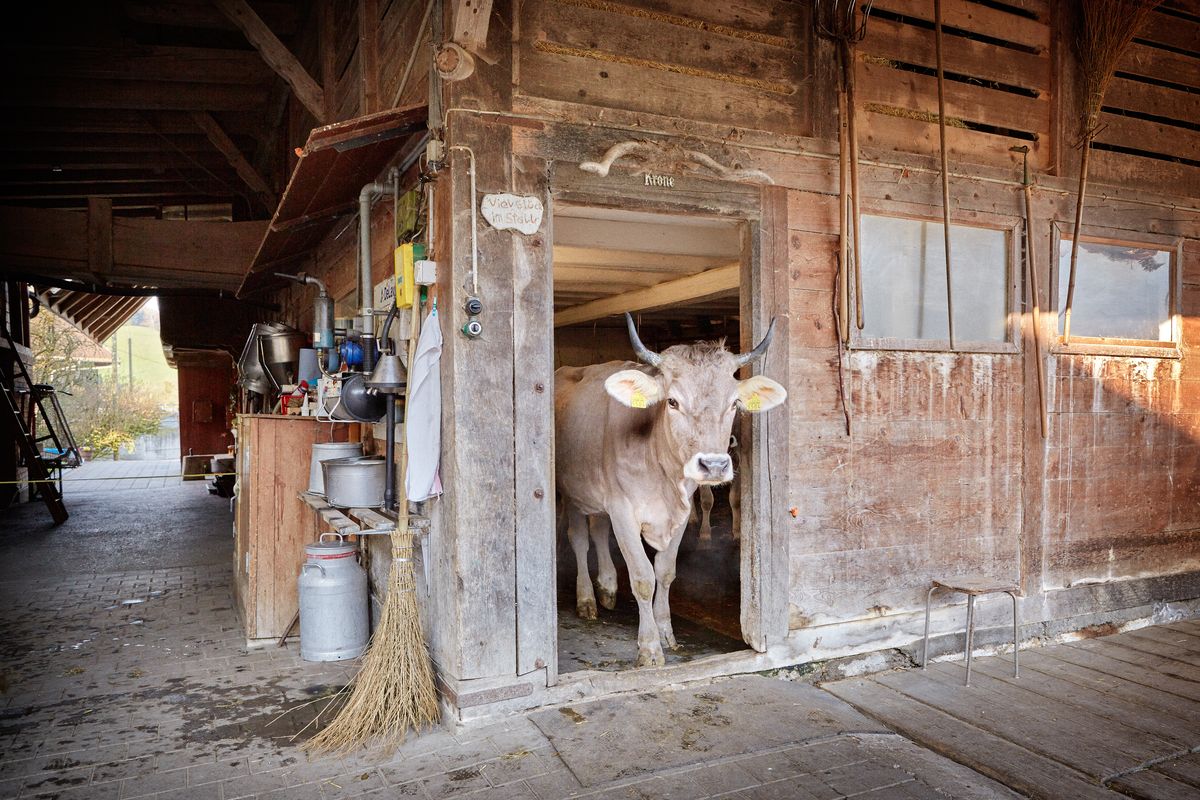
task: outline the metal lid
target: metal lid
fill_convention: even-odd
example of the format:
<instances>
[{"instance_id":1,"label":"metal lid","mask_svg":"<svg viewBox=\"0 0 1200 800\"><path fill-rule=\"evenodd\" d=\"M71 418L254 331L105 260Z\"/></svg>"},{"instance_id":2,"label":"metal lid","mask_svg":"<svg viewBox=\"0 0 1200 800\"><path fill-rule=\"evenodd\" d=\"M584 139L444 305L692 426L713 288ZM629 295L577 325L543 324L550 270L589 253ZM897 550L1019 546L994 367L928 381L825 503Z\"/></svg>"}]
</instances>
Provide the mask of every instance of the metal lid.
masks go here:
<instances>
[{"instance_id":1,"label":"metal lid","mask_svg":"<svg viewBox=\"0 0 1200 800\"><path fill-rule=\"evenodd\" d=\"M357 551L357 543L347 542L339 534L323 533L319 542L305 544L305 553L308 557L320 559L333 559L353 556ZM338 537L326 541L326 536Z\"/></svg>"},{"instance_id":2,"label":"metal lid","mask_svg":"<svg viewBox=\"0 0 1200 800\"><path fill-rule=\"evenodd\" d=\"M384 458L379 456L348 456L339 458L325 459L320 462L323 468L328 467L352 467L356 466L369 467L376 465L383 465L385 462Z\"/></svg>"}]
</instances>

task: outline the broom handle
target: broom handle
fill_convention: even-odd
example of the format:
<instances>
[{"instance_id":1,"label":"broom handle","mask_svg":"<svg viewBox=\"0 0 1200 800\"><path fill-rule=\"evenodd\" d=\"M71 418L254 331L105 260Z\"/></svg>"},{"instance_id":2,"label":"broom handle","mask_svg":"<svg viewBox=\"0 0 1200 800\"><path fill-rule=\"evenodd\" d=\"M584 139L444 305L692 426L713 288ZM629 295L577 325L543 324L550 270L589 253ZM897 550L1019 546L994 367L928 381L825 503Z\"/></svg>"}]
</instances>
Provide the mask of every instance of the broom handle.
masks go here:
<instances>
[{"instance_id":1,"label":"broom handle","mask_svg":"<svg viewBox=\"0 0 1200 800\"><path fill-rule=\"evenodd\" d=\"M1032 187L1027 181L1023 188L1024 194L1026 218L1025 222L1027 282L1030 288L1033 323L1033 338L1039 397L1040 423L1041 436L1044 440L1048 434L1047 406L1044 367L1040 342L1041 330L1039 291L1040 284L1036 266L1032 227L1033 214L1032 203Z\"/></svg>"},{"instance_id":2,"label":"broom handle","mask_svg":"<svg viewBox=\"0 0 1200 800\"><path fill-rule=\"evenodd\" d=\"M401 428L401 438L399 444L401 463L400 477L398 494L399 510L397 521L397 532L407 533L409 529L409 518L407 488L408 453L407 448L407 424L409 416L409 400L411 388L411 376L413 371L417 341L420 323L420 304L419 294L412 307L408 348L408 377L405 382L404 396L405 400L404 417Z\"/></svg>"},{"instance_id":3,"label":"broom handle","mask_svg":"<svg viewBox=\"0 0 1200 800\"><path fill-rule=\"evenodd\" d=\"M953 320L953 308L951 278L951 262L950 205L947 144L946 139L944 78L942 44L942 7L941 0L935 0L935 47L936 51L940 149L942 194L944 225L944 242L946 269L947 318L950 349L954 349L955 342Z\"/></svg>"},{"instance_id":4,"label":"broom handle","mask_svg":"<svg viewBox=\"0 0 1200 800\"><path fill-rule=\"evenodd\" d=\"M849 169L848 161L849 155L845 68L843 74L843 84L839 90L839 152L840 156L839 189L840 239L839 268L837 276L837 303L839 334L844 345L849 345L849 291L848 287L849 253L849 235L850 215L848 177Z\"/></svg>"},{"instance_id":5,"label":"broom handle","mask_svg":"<svg viewBox=\"0 0 1200 800\"><path fill-rule=\"evenodd\" d=\"M864 318L860 240L860 221L861 217L859 179L859 156L856 114L855 61L850 43L843 40L843 57L845 66L847 106L848 133L850 156L850 172L853 227L852 250L853 248L852 273L854 289L856 323L859 330L863 329L865 323Z\"/></svg>"},{"instance_id":6,"label":"broom handle","mask_svg":"<svg viewBox=\"0 0 1200 800\"><path fill-rule=\"evenodd\" d=\"M1071 318L1076 280L1076 273L1079 238L1086 190L1091 139L1090 135L1086 135L1083 141L1083 151L1081 156L1079 184L1072 239L1068 288L1064 311L1063 344L1069 344Z\"/></svg>"}]
</instances>

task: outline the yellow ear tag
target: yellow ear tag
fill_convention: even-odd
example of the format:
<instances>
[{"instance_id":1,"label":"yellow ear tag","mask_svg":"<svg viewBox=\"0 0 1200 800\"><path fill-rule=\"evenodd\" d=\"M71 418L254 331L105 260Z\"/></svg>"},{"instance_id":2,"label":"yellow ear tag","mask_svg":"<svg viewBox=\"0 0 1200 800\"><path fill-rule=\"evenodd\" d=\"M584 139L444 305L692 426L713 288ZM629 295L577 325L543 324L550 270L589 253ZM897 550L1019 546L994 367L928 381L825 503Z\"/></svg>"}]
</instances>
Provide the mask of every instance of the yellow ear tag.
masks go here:
<instances>
[{"instance_id":1,"label":"yellow ear tag","mask_svg":"<svg viewBox=\"0 0 1200 800\"><path fill-rule=\"evenodd\" d=\"M756 393L747 398L746 406L749 411L756 412L761 410L762 406L761 396Z\"/></svg>"},{"instance_id":2,"label":"yellow ear tag","mask_svg":"<svg viewBox=\"0 0 1200 800\"><path fill-rule=\"evenodd\" d=\"M643 409L647 407L647 397L639 390L635 390L632 394L630 403L631 407L636 408Z\"/></svg>"}]
</instances>

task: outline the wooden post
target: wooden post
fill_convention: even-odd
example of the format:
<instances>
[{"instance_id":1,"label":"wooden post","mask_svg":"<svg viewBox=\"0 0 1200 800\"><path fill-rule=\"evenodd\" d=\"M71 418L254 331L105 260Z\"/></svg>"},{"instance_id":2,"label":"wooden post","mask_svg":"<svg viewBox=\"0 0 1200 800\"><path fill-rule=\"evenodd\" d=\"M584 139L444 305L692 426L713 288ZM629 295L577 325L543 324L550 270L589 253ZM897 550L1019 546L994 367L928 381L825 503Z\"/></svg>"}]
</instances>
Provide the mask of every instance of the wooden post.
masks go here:
<instances>
[{"instance_id":1,"label":"wooden post","mask_svg":"<svg viewBox=\"0 0 1200 800\"><path fill-rule=\"evenodd\" d=\"M949 349L953 350L955 345L951 277L952 272L950 202L949 195L948 148L946 137L945 110L945 82L943 66L942 35L942 0L935 0L935 42L937 70L938 109L942 196L944 228L944 239L948 326Z\"/></svg>"},{"instance_id":2,"label":"wooden post","mask_svg":"<svg viewBox=\"0 0 1200 800\"><path fill-rule=\"evenodd\" d=\"M112 200L107 198L89 197L87 222L88 236L88 270L97 282L102 284L106 283L113 267L112 218Z\"/></svg>"},{"instance_id":3,"label":"wooden post","mask_svg":"<svg viewBox=\"0 0 1200 800\"><path fill-rule=\"evenodd\" d=\"M379 7L378 0L358 0L360 86L360 114L369 114L379 110L379 58L378 41Z\"/></svg>"}]
</instances>

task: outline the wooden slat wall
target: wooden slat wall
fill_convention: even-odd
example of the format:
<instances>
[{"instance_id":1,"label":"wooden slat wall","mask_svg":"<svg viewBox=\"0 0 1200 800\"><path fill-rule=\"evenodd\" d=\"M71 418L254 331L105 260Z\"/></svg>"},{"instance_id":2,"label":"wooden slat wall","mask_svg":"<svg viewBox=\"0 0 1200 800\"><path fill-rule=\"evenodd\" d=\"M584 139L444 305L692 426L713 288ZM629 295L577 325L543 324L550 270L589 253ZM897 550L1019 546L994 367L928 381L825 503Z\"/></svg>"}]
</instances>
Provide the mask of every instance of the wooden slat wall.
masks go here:
<instances>
[{"instance_id":1,"label":"wooden slat wall","mask_svg":"<svg viewBox=\"0 0 1200 800\"><path fill-rule=\"evenodd\" d=\"M734 120L745 127L790 134L808 133L808 38L807 5L777 0L744 0L732 3L708 3L697 0L663 0L653 3L607 0L526 0L521 3L518 91L527 96L640 112L663 114L690 120L727 123Z\"/></svg>"},{"instance_id":2,"label":"wooden slat wall","mask_svg":"<svg viewBox=\"0 0 1200 800\"><path fill-rule=\"evenodd\" d=\"M1047 586L1058 587L1121 576L1177 573L1200 564L1200 414L1200 238L1183 240L1181 271L1182 360L1059 355L1051 373L1052 431L1048 447L1046 495L1047 518L1045 562Z\"/></svg>"},{"instance_id":3,"label":"wooden slat wall","mask_svg":"<svg viewBox=\"0 0 1200 800\"><path fill-rule=\"evenodd\" d=\"M1101 130L1094 145L1090 178L1101 182L1144 187L1194 198L1200 185L1200 15L1195 4L1168 3L1154 13L1121 62L1104 101Z\"/></svg>"},{"instance_id":4,"label":"wooden slat wall","mask_svg":"<svg viewBox=\"0 0 1200 800\"><path fill-rule=\"evenodd\" d=\"M1031 166L1044 169L1052 164L1054 113L1051 98L1054 81L1049 3L1044 0L1028 0L1005 9L966 1L945 3L943 15L944 67L946 79L947 140L953 164L1004 164L1014 161L1008 147L1025 144L1031 147ZM939 145L933 0L877 0L867 26L867 35L858 48L857 76L864 152L880 154L893 151L936 155Z\"/></svg>"},{"instance_id":5,"label":"wooden slat wall","mask_svg":"<svg viewBox=\"0 0 1200 800\"><path fill-rule=\"evenodd\" d=\"M861 350L848 355L844 365L848 402L853 420L852 433L847 437L838 390L838 354L831 293L838 249L836 197L793 190L789 215L791 354L788 408L792 438L789 466L789 503L796 508L790 547L790 624L792 628L892 614L919 607L931 577L973 572L1016 577L1022 521L1023 403L1022 357L1017 354L934 353Z\"/></svg>"}]
</instances>

